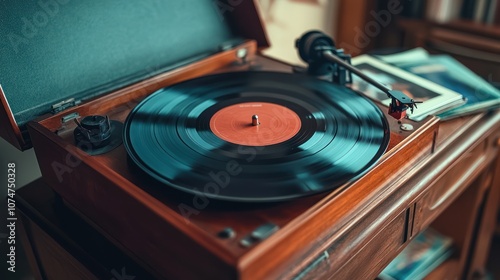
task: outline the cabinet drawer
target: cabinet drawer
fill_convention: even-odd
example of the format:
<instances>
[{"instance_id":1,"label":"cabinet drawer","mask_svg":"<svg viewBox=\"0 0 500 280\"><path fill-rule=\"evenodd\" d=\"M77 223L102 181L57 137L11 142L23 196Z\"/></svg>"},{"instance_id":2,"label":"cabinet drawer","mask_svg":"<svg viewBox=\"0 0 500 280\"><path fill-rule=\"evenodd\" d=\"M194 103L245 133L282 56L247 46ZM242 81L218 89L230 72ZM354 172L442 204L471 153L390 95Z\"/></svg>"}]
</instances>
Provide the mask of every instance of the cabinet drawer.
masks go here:
<instances>
[{"instance_id":1,"label":"cabinet drawer","mask_svg":"<svg viewBox=\"0 0 500 280\"><path fill-rule=\"evenodd\" d=\"M429 188L425 195L417 203L416 215L414 227L414 231L419 231L427 226L455 200L464 190L469 184L473 182L484 168L488 165L498 152L497 146L492 144L490 139L486 139L480 143L463 155L440 176Z\"/></svg>"},{"instance_id":2,"label":"cabinet drawer","mask_svg":"<svg viewBox=\"0 0 500 280\"><path fill-rule=\"evenodd\" d=\"M407 212L405 211L399 215L386 226L373 235L361 240L356 240L356 237L342 239L334 242L324 251L318 254L316 258L312 261L298 274L293 279L299 280L308 279L366 279L375 278L380 271L401 251L406 237ZM353 250L358 244L362 244L357 250Z\"/></svg>"}]
</instances>

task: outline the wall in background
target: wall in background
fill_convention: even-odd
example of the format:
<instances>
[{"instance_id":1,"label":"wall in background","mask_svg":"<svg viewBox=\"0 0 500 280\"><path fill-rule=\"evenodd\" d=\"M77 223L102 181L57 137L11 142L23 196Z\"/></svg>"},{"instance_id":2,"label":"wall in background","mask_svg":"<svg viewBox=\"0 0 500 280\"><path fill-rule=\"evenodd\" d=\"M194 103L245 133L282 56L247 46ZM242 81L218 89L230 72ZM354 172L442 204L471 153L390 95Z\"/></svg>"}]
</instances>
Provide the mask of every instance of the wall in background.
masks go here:
<instances>
[{"instance_id":1,"label":"wall in background","mask_svg":"<svg viewBox=\"0 0 500 280\"><path fill-rule=\"evenodd\" d=\"M16 163L16 168L17 174L16 178L17 186L19 187L23 186L32 181L40 177L41 175L35 155L33 149L22 152L18 150L5 141L4 139L0 138L0 162L2 178L7 178L7 165L10 161ZM5 188L1 188L3 198L7 194Z\"/></svg>"},{"instance_id":2,"label":"wall in background","mask_svg":"<svg viewBox=\"0 0 500 280\"><path fill-rule=\"evenodd\" d=\"M335 21L337 7L339 0L260 0L262 15L265 21L268 36L271 43L271 48L265 51L264 54L294 64L302 64L295 48L295 40L308 30L320 30L335 38L336 20Z\"/></svg>"}]
</instances>

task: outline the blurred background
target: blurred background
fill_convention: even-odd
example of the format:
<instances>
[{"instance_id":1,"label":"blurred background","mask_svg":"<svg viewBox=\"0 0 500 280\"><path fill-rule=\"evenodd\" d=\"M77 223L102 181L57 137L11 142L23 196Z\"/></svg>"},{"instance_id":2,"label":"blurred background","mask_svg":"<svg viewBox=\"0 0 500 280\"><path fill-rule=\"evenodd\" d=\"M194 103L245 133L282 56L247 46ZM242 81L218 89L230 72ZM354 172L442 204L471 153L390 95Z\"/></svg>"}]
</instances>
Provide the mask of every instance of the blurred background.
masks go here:
<instances>
[{"instance_id":1,"label":"blurred background","mask_svg":"<svg viewBox=\"0 0 500 280\"><path fill-rule=\"evenodd\" d=\"M338 48L343 48L353 56L373 52L391 52L418 47L424 47L434 53L443 53L450 54L486 80L497 86L500 82L500 0L438 0L434 1L412 0L257 0L261 3L262 14L272 46L265 54L293 64L301 64L294 47L295 40L306 30L316 29L325 32L333 37ZM21 187L39 177L40 173L33 150L20 152L0 138L0 164L4 167L10 162L16 163L17 175L17 186ZM500 261L500 240L498 233L494 241L489 262L491 270L496 270L494 275L500 279L499 265ZM0 261L5 264L6 238L7 229L0 228ZM15 279L30 279L26 262L20 261ZM0 208L7 209L6 201L2 198ZM1 178L7 177L5 168L1 168ZM7 190L1 187L2 197L6 198ZM5 276L2 268L0 279L12 279ZM6 220L6 213L3 209L1 219ZM22 250L16 251L22 255Z\"/></svg>"},{"instance_id":2,"label":"blurred background","mask_svg":"<svg viewBox=\"0 0 500 280\"><path fill-rule=\"evenodd\" d=\"M423 47L433 53L445 53L451 55L484 79L498 86L500 81L500 5L497 0L373 0L259 0L272 47L263 53L293 63L301 63L293 47L295 39L306 30L318 29L332 36L336 42L337 47L354 56L370 52L387 53L419 47Z\"/></svg>"}]
</instances>

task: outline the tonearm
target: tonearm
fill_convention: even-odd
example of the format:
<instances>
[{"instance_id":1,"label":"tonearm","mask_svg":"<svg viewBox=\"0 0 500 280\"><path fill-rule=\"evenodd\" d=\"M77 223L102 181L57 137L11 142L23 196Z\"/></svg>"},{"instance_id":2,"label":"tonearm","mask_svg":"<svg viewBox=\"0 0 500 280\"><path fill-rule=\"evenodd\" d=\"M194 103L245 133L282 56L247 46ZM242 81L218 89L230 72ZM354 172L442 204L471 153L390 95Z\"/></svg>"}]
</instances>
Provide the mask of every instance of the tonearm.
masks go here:
<instances>
[{"instance_id":1,"label":"tonearm","mask_svg":"<svg viewBox=\"0 0 500 280\"><path fill-rule=\"evenodd\" d=\"M394 90L378 82L350 64L350 55L345 55L342 49L336 49L333 39L319 31L311 31L304 34L301 38L296 40L296 47L302 60L308 63L308 73L317 76L332 75L332 81L343 86L352 82L351 73L357 74L356 75L385 93L391 100L388 112L391 116L399 120L406 116L406 110L410 109L412 113L414 108L417 108L416 103L421 103L420 101L416 101L409 97L401 91Z\"/></svg>"}]
</instances>

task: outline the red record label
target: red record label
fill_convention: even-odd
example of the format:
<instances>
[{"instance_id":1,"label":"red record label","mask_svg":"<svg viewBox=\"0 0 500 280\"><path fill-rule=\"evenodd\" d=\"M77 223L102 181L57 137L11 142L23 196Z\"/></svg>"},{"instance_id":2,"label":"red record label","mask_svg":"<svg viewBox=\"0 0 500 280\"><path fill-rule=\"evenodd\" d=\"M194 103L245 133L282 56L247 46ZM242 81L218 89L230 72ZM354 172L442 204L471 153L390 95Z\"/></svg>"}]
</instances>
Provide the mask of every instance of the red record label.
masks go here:
<instances>
[{"instance_id":1,"label":"red record label","mask_svg":"<svg viewBox=\"0 0 500 280\"><path fill-rule=\"evenodd\" d=\"M295 112L288 108L277 104L265 102L246 102L228 106L216 112L212 117L210 121L210 128L215 135L224 140L234 144L250 146L266 146L281 143L288 140L297 134L301 127L301 121L299 117Z\"/></svg>"}]
</instances>

